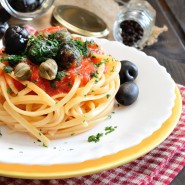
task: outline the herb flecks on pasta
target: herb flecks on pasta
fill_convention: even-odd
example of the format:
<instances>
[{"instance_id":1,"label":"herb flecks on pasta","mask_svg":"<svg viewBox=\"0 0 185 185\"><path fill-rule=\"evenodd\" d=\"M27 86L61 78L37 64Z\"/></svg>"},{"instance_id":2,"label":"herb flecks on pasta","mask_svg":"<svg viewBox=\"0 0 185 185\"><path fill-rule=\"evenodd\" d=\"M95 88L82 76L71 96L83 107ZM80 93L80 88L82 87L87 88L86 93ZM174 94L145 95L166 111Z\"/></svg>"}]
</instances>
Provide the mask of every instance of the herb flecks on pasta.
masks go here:
<instances>
[{"instance_id":1,"label":"herb flecks on pasta","mask_svg":"<svg viewBox=\"0 0 185 185\"><path fill-rule=\"evenodd\" d=\"M73 37L65 28L56 26L43 30L37 31L35 35L29 36L26 47L18 54L14 54L12 50L10 54L6 52L6 48L1 50L0 55L0 121L14 131L28 133L43 142L43 146L48 146L50 139L54 139L68 137L82 133L90 129L103 120L112 112L115 94L117 93L120 84L119 77L120 63L110 56L105 55L100 46L92 40L88 41L84 40L79 37Z\"/></svg>"}]
</instances>

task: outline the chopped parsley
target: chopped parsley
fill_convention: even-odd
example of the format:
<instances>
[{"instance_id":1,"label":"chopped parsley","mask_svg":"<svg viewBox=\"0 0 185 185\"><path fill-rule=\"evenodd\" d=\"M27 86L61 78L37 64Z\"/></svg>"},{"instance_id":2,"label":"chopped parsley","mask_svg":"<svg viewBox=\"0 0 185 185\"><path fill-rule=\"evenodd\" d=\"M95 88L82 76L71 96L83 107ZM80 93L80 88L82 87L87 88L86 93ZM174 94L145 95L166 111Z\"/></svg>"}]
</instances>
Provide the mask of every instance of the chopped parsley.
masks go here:
<instances>
[{"instance_id":1,"label":"chopped parsley","mask_svg":"<svg viewBox=\"0 0 185 185\"><path fill-rule=\"evenodd\" d=\"M102 64L106 64L109 60L108 59L104 59L100 62L95 64L94 65L98 67L102 65Z\"/></svg>"},{"instance_id":2,"label":"chopped parsley","mask_svg":"<svg viewBox=\"0 0 185 185\"><path fill-rule=\"evenodd\" d=\"M9 148L7 149L13 150L13 148Z\"/></svg>"},{"instance_id":3,"label":"chopped parsley","mask_svg":"<svg viewBox=\"0 0 185 185\"><path fill-rule=\"evenodd\" d=\"M110 114L106 117L109 119L113 118L112 117L112 115Z\"/></svg>"},{"instance_id":4,"label":"chopped parsley","mask_svg":"<svg viewBox=\"0 0 185 185\"><path fill-rule=\"evenodd\" d=\"M43 143L43 147L48 147L48 146Z\"/></svg>"},{"instance_id":5,"label":"chopped parsley","mask_svg":"<svg viewBox=\"0 0 185 185\"><path fill-rule=\"evenodd\" d=\"M75 47L79 50L82 55L87 56L88 56L89 52L88 44L89 42L88 41L84 42L80 40L74 40L73 43Z\"/></svg>"},{"instance_id":6,"label":"chopped parsley","mask_svg":"<svg viewBox=\"0 0 185 185\"><path fill-rule=\"evenodd\" d=\"M111 95L109 94L107 94L106 96L107 100Z\"/></svg>"},{"instance_id":7,"label":"chopped parsley","mask_svg":"<svg viewBox=\"0 0 185 185\"><path fill-rule=\"evenodd\" d=\"M110 71L110 72L114 72L115 70L115 66L113 66L113 67Z\"/></svg>"},{"instance_id":8,"label":"chopped parsley","mask_svg":"<svg viewBox=\"0 0 185 185\"><path fill-rule=\"evenodd\" d=\"M58 71L55 79L56 81L60 81L63 77L68 76L66 72L62 71Z\"/></svg>"},{"instance_id":9,"label":"chopped parsley","mask_svg":"<svg viewBox=\"0 0 185 185\"><path fill-rule=\"evenodd\" d=\"M96 85L99 81L97 79L93 82L95 82Z\"/></svg>"},{"instance_id":10,"label":"chopped parsley","mask_svg":"<svg viewBox=\"0 0 185 185\"><path fill-rule=\"evenodd\" d=\"M11 88L7 88L7 92L8 94L12 93L12 89Z\"/></svg>"},{"instance_id":11,"label":"chopped parsley","mask_svg":"<svg viewBox=\"0 0 185 185\"><path fill-rule=\"evenodd\" d=\"M114 127L110 126L108 127L106 127L105 130L106 131L105 135L106 135L114 131L117 127L117 126Z\"/></svg>"},{"instance_id":12,"label":"chopped parsley","mask_svg":"<svg viewBox=\"0 0 185 185\"><path fill-rule=\"evenodd\" d=\"M21 61L25 60L25 57L20 55L7 55L7 57L2 57L0 58L0 62L8 62L11 67L13 67L19 63Z\"/></svg>"},{"instance_id":13,"label":"chopped parsley","mask_svg":"<svg viewBox=\"0 0 185 185\"><path fill-rule=\"evenodd\" d=\"M40 36L31 36L29 40L27 46L26 53L29 59L33 62L37 64L39 64L45 61L49 58L55 58L57 55L60 48L60 42L55 39L51 40L47 38Z\"/></svg>"},{"instance_id":14,"label":"chopped parsley","mask_svg":"<svg viewBox=\"0 0 185 185\"><path fill-rule=\"evenodd\" d=\"M96 143L100 141L100 139L104 134L104 133L97 133L99 134L89 136L88 138L88 142L95 142ZM114 131L117 127L118 126L111 127L113 126L108 126L106 127L105 127L105 135L106 135Z\"/></svg>"},{"instance_id":15,"label":"chopped parsley","mask_svg":"<svg viewBox=\"0 0 185 185\"><path fill-rule=\"evenodd\" d=\"M14 69L10 66L4 66L3 71L6 73L11 73L13 70Z\"/></svg>"},{"instance_id":16,"label":"chopped parsley","mask_svg":"<svg viewBox=\"0 0 185 185\"><path fill-rule=\"evenodd\" d=\"M88 142L95 142L95 143L100 141L100 139L103 135L103 133L99 133L96 135L92 135L88 137Z\"/></svg>"},{"instance_id":17,"label":"chopped parsley","mask_svg":"<svg viewBox=\"0 0 185 185\"><path fill-rule=\"evenodd\" d=\"M98 73L99 75L98 71L94 72L91 72L90 75L92 77L98 78Z\"/></svg>"}]
</instances>

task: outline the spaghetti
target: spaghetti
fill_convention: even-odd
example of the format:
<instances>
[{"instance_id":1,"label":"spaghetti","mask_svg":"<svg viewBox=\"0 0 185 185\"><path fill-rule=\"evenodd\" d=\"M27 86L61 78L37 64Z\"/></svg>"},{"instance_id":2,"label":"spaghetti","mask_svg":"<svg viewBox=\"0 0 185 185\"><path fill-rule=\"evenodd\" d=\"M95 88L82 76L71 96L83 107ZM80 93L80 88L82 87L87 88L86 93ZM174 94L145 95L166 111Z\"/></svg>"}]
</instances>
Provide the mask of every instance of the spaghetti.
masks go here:
<instances>
[{"instance_id":1,"label":"spaghetti","mask_svg":"<svg viewBox=\"0 0 185 185\"><path fill-rule=\"evenodd\" d=\"M98 52L94 50L89 57L82 57L85 63L78 67L67 69L68 75L59 81L54 81L56 86L55 88L51 87L50 86L48 81L37 76L37 82L34 82L35 75L38 74L38 71L34 71L30 79L26 80L18 80L13 72L6 73L4 69L8 64L5 62L0 63L0 116L1 124L8 126L12 130L18 132L23 132L28 133L40 140L46 146L48 146L50 139L54 139L72 136L87 131L106 118L108 114L113 110L114 98L119 88L120 82L119 77L120 63L110 56L103 55L99 47ZM85 68L87 62L96 68L90 68L91 70ZM36 70L36 65L30 62L26 62L32 65L31 66L32 70ZM69 84L70 81L70 86L66 91L64 84ZM85 70L86 70L86 74L81 74Z\"/></svg>"}]
</instances>

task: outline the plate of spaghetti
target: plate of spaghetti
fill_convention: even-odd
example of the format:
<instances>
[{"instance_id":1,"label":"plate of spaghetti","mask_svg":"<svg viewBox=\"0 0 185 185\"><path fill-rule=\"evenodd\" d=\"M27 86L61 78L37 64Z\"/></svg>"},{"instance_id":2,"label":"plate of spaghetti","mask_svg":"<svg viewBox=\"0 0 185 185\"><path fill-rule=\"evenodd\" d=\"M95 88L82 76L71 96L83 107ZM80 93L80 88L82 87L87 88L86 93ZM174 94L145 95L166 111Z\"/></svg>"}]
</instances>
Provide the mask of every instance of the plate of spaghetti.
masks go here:
<instances>
[{"instance_id":1,"label":"plate of spaghetti","mask_svg":"<svg viewBox=\"0 0 185 185\"><path fill-rule=\"evenodd\" d=\"M175 89L175 83L164 67L160 66L156 59L147 55L142 52L114 41L109 41L105 39L89 38L76 35L71 35L65 28L57 26L37 31L31 36L22 28L14 26L9 32L5 33L3 44L0 54L0 134L0 146L1 150L0 155L0 162L13 164L36 165L46 165L79 163L90 160L113 154L125 149L135 146L151 135L162 126L163 123L170 117L176 96ZM121 67L120 60L128 60L133 62L138 68L139 73L135 82L139 88L139 95L137 100L130 106L122 106L114 99L120 86L119 72ZM17 41L17 34L19 38Z\"/></svg>"}]
</instances>

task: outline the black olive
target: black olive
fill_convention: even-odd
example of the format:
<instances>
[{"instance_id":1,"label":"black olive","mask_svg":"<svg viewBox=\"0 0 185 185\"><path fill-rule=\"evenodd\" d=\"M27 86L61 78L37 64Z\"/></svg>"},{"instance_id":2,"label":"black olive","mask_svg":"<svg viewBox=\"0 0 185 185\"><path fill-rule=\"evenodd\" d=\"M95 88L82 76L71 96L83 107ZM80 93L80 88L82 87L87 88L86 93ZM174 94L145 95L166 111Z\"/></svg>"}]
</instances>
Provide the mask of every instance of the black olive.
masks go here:
<instances>
[{"instance_id":1,"label":"black olive","mask_svg":"<svg viewBox=\"0 0 185 185\"><path fill-rule=\"evenodd\" d=\"M9 26L7 22L4 22L4 23L0 25L0 40L2 38L5 32L8 28Z\"/></svg>"},{"instance_id":2,"label":"black olive","mask_svg":"<svg viewBox=\"0 0 185 185\"><path fill-rule=\"evenodd\" d=\"M9 54L18 54L22 53L25 49L27 44L28 38L28 33L26 29L22 27L18 26L10 26L6 31L3 38L3 44L5 48L5 52Z\"/></svg>"},{"instance_id":3,"label":"black olive","mask_svg":"<svg viewBox=\"0 0 185 185\"><path fill-rule=\"evenodd\" d=\"M121 63L121 69L119 73L120 78L120 82L122 85L122 83L135 80L138 74L138 70L137 66L133 63L129 61L125 60L120 61Z\"/></svg>"},{"instance_id":4,"label":"black olive","mask_svg":"<svg viewBox=\"0 0 185 185\"><path fill-rule=\"evenodd\" d=\"M31 12L39 8L43 1L44 0L8 0L9 4L11 5L14 10L21 12Z\"/></svg>"},{"instance_id":5,"label":"black olive","mask_svg":"<svg viewBox=\"0 0 185 185\"><path fill-rule=\"evenodd\" d=\"M123 105L130 105L135 102L137 98L139 93L139 89L137 85L133 82L126 82L122 84L121 84L119 89L115 97L117 101L117 102Z\"/></svg>"}]
</instances>

